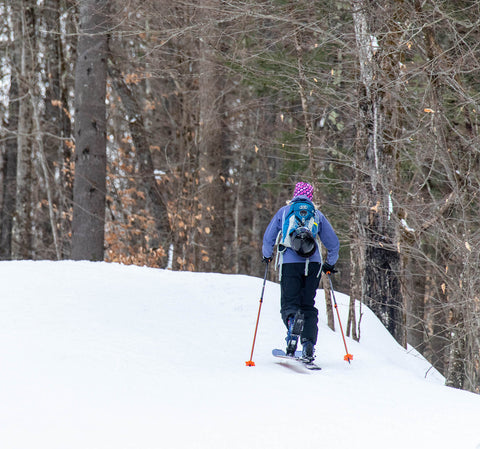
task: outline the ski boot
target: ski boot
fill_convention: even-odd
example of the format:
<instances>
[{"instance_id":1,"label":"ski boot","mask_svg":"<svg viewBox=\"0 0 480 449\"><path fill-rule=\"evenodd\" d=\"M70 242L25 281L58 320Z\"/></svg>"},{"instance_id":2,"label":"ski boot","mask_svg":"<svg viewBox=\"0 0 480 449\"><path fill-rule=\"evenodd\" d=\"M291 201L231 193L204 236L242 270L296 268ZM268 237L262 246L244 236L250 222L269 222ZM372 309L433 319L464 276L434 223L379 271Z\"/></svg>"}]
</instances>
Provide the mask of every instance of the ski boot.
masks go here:
<instances>
[{"instance_id":1,"label":"ski boot","mask_svg":"<svg viewBox=\"0 0 480 449\"><path fill-rule=\"evenodd\" d=\"M303 347L302 350L302 359L308 362L312 362L315 358L314 353L315 352L314 345L310 340L305 340L307 341L302 342Z\"/></svg>"},{"instance_id":2,"label":"ski boot","mask_svg":"<svg viewBox=\"0 0 480 449\"><path fill-rule=\"evenodd\" d=\"M286 353L289 356L294 357L298 342L299 339L304 326L304 316L302 312L298 311L294 317L293 315L288 318L287 324L288 328L286 340L287 344Z\"/></svg>"}]
</instances>

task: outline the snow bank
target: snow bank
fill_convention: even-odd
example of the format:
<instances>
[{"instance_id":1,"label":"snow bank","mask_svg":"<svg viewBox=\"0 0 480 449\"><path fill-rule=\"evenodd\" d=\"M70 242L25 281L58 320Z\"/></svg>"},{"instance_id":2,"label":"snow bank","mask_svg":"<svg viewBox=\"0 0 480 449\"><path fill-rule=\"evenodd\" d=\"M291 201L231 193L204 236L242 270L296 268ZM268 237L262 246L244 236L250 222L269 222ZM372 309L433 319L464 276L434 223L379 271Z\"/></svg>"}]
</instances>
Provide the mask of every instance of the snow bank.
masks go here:
<instances>
[{"instance_id":1,"label":"snow bank","mask_svg":"<svg viewBox=\"0 0 480 449\"><path fill-rule=\"evenodd\" d=\"M415 350L402 350L369 310L363 307L361 344L348 339L348 349L355 357L350 365L343 360L344 348L340 334L325 325L323 291L317 295L321 318L316 360L323 368L321 372L297 371L294 366L281 365L270 355L273 347L283 347L285 331L279 315L279 285L267 282L254 355L255 367L244 366L249 356L263 279L245 276L178 272L102 263L74 262L25 262L0 262L0 445L7 449L91 449L294 448L377 449L436 448L480 449L480 396L443 386L444 379ZM344 324L348 310L348 298L338 292L337 301Z\"/></svg>"}]
</instances>

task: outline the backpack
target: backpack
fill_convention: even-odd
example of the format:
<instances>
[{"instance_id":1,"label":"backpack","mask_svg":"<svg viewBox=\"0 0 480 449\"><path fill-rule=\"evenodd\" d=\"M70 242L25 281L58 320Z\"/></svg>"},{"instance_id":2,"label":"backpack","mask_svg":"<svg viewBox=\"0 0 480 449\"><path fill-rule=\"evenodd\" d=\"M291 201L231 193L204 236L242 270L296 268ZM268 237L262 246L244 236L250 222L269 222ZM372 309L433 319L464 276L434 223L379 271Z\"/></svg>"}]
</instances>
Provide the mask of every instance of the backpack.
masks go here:
<instances>
[{"instance_id":1,"label":"backpack","mask_svg":"<svg viewBox=\"0 0 480 449\"><path fill-rule=\"evenodd\" d=\"M284 215L282 222L282 228L279 235L279 245L278 249L282 254L288 248L292 249L299 255L307 259L315 253L317 247L316 242L318 234L318 224L315 220L315 215L316 211L314 206L311 202L303 200L296 200L291 205L289 210Z\"/></svg>"}]
</instances>

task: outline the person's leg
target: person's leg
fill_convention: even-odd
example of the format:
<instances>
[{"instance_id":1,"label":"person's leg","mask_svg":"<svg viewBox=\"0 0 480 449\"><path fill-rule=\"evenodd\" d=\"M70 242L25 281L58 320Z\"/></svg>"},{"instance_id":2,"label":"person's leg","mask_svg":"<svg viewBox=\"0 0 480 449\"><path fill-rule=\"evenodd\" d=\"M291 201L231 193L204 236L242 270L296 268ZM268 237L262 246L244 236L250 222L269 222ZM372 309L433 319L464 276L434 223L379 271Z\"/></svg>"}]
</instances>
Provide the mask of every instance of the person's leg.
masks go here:
<instances>
[{"instance_id":1,"label":"person's leg","mask_svg":"<svg viewBox=\"0 0 480 449\"><path fill-rule=\"evenodd\" d=\"M286 353L293 356L297 348L297 344L303 329L303 316L298 314L303 293L305 277L303 272L304 268L303 264L293 263L295 264L284 264L282 268L281 291L281 311L282 319L287 328L286 344L287 343Z\"/></svg>"},{"instance_id":2,"label":"person's leg","mask_svg":"<svg viewBox=\"0 0 480 449\"><path fill-rule=\"evenodd\" d=\"M280 310L283 322L288 328L288 318L295 315L300 306L304 280L303 272L304 268L304 264L300 263L292 263L288 264L283 264L282 268L281 289L281 310Z\"/></svg>"},{"instance_id":3,"label":"person's leg","mask_svg":"<svg viewBox=\"0 0 480 449\"><path fill-rule=\"evenodd\" d=\"M300 309L304 315L304 326L301 338L302 343L309 340L314 345L316 344L318 331L318 311L315 305L315 298L320 279L318 275L320 267L319 263L314 262L309 263L308 276L304 277L304 285L303 294L300 305Z\"/></svg>"}]
</instances>

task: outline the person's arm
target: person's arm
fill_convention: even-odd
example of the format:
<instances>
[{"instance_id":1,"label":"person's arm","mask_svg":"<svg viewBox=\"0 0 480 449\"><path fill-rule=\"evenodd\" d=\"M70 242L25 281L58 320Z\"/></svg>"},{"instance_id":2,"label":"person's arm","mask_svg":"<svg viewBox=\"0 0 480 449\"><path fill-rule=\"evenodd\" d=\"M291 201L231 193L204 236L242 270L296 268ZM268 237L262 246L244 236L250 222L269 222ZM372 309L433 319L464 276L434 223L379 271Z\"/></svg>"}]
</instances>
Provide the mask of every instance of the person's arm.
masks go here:
<instances>
[{"instance_id":1,"label":"person's arm","mask_svg":"<svg viewBox=\"0 0 480 449\"><path fill-rule=\"evenodd\" d=\"M340 245L339 240L333 228L329 222L323 214L319 212L320 216L319 221L319 237L321 241L327 250L327 254L326 263L333 267L337 261L339 256L339 249Z\"/></svg>"},{"instance_id":2,"label":"person's arm","mask_svg":"<svg viewBox=\"0 0 480 449\"><path fill-rule=\"evenodd\" d=\"M280 233L282 222L283 208L281 208L275 215L267 227L263 237L262 253L264 258L270 258L272 257L275 244L279 231Z\"/></svg>"}]
</instances>

